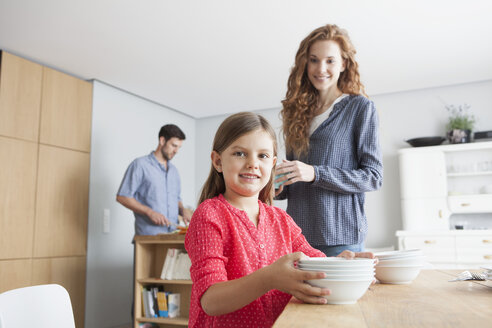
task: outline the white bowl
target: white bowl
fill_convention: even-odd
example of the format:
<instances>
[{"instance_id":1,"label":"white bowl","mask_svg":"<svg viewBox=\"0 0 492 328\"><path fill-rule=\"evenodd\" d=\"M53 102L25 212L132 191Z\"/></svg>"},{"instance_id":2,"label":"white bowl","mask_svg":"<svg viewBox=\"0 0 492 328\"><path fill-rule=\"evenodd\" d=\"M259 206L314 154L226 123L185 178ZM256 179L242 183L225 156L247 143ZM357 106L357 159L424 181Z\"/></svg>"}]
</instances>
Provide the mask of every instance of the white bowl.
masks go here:
<instances>
[{"instance_id":1,"label":"white bowl","mask_svg":"<svg viewBox=\"0 0 492 328\"><path fill-rule=\"evenodd\" d=\"M397 259L390 259L388 260L384 259L380 259L379 263L375 265L377 266L375 267L389 267L393 266L397 267L404 266L421 266L425 264L425 256L418 256L414 257L409 257Z\"/></svg>"},{"instance_id":2,"label":"white bowl","mask_svg":"<svg viewBox=\"0 0 492 328\"><path fill-rule=\"evenodd\" d=\"M371 273L361 274L335 274L326 274L325 278L323 279L336 279L353 280L357 280L374 279L375 275L375 272Z\"/></svg>"},{"instance_id":3,"label":"white bowl","mask_svg":"<svg viewBox=\"0 0 492 328\"><path fill-rule=\"evenodd\" d=\"M376 266L376 277L381 283L394 284L408 284L412 282L416 278L420 272L422 265L417 266L411 266L389 267L382 267Z\"/></svg>"},{"instance_id":4,"label":"white bowl","mask_svg":"<svg viewBox=\"0 0 492 328\"><path fill-rule=\"evenodd\" d=\"M298 263L303 265L306 264L310 264L330 266L347 266L351 267L358 266L373 266L375 262L375 259L359 258L350 259L346 259L341 257L315 257L303 259L298 261Z\"/></svg>"},{"instance_id":5,"label":"white bowl","mask_svg":"<svg viewBox=\"0 0 492 328\"><path fill-rule=\"evenodd\" d=\"M309 270L312 271L316 270L321 271L341 271L358 272L362 272L373 271L374 269L374 265L368 266L357 266L353 267L349 266L332 266L314 265L302 264L298 264L298 268L305 270Z\"/></svg>"},{"instance_id":6,"label":"white bowl","mask_svg":"<svg viewBox=\"0 0 492 328\"><path fill-rule=\"evenodd\" d=\"M310 271L323 272L327 274L358 274L356 275L365 274L372 274L376 271L374 267L361 269L335 269L335 270L323 268L300 267L298 269L306 271Z\"/></svg>"},{"instance_id":7,"label":"white bowl","mask_svg":"<svg viewBox=\"0 0 492 328\"><path fill-rule=\"evenodd\" d=\"M327 272L329 271L308 270L300 269L304 271L319 272L324 272L326 276L325 275L325 279L330 279L334 278L339 279L346 279L354 280L365 279L374 278L375 274L375 271L360 272L338 271L333 271Z\"/></svg>"},{"instance_id":8,"label":"white bowl","mask_svg":"<svg viewBox=\"0 0 492 328\"><path fill-rule=\"evenodd\" d=\"M407 257L423 256L423 254L422 250L418 249L412 249L410 250L406 250L390 251L375 253L374 254L380 261L383 260L406 258Z\"/></svg>"},{"instance_id":9,"label":"white bowl","mask_svg":"<svg viewBox=\"0 0 492 328\"><path fill-rule=\"evenodd\" d=\"M331 291L330 295L322 296L327 299L327 304L352 304L356 303L358 299L362 297L374 279L372 278L369 279L359 280L344 280L322 279L315 279L306 281L311 285L318 287L327 288Z\"/></svg>"}]
</instances>

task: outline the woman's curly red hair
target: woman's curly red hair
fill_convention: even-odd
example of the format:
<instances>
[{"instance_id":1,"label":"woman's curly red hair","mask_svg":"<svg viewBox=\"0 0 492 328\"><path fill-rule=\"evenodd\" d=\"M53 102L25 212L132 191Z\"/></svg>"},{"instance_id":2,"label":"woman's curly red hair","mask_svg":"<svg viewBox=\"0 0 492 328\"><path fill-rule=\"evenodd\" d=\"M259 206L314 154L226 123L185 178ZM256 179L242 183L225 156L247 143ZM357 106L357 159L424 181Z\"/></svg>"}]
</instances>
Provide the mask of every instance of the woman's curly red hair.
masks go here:
<instances>
[{"instance_id":1,"label":"woman's curly red hair","mask_svg":"<svg viewBox=\"0 0 492 328\"><path fill-rule=\"evenodd\" d=\"M367 96L364 91L364 87L360 81L360 76L358 70L358 64L355 60L355 55L356 51L350 40L347 32L336 25L329 24L318 28L313 31L301 42L295 58L295 63L291 70L288 80L286 98L282 101L283 107L281 114L283 125L283 132L287 154L292 154L298 158L303 154L307 153L309 146L309 128L316 111L320 104L319 96L318 92L311 83L307 75L307 65L310 47L317 41L333 40L340 46L342 58L345 62L345 69L340 75L337 86L343 93L356 95L360 94Z\"/></svg>"}]
</instances>

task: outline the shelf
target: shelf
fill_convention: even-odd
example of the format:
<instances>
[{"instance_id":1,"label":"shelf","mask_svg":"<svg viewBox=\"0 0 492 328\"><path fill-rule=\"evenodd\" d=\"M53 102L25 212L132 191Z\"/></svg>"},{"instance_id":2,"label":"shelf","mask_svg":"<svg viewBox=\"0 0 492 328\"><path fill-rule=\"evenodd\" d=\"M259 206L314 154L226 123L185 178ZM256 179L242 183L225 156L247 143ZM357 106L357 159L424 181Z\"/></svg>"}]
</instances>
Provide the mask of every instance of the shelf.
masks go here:
<instances>
[{"instance_id":1,"label":"shelf","mask_svg":"<svg viewBox=\"0 0 492 328\"><path fill-rule=\"evenodd\" d=\"M136 322L142 323L146 322L150 323L179 325L184 326L188 326L188 318L184 317L170 318L145 318L140 317L136 318Z\"/></svg>"},{"instance_id":2,"label":"shelf","mask_svg":"<svg viewBox=\"0 0 492 328\"><path fill-rule=\"evenodd\" d=\"M449 173L448 172L447 177L464 177L477 176L481 176L492 175L492 171L477 171L473 172L467 172Z\"/></svg>"},{"instance_id":3,"label":"shelf","mask_svg":"<svg viewBox=\"0 0 492 328\"><path fill-rule=\"evenodd\" d=\"M156 278L144 278L142 279L137 279L138 283L147 285L150 284L173 284L192 285L192 281L190 280L168 280Z\"/></svg>"},{"instance_id":4,"label":"shelf","mask_svg":"<svg viewBox=\"0 0 492 328\"><path fill-rule=\"evenodd\" d=\"M169 233L167 234L163 234L148 236L138 236L138 235L134 237L134 240L139 242L141 244L180 244L180 245L184 244L185 235L181 234L173 233Z\"/></svg>"}]
</instances>

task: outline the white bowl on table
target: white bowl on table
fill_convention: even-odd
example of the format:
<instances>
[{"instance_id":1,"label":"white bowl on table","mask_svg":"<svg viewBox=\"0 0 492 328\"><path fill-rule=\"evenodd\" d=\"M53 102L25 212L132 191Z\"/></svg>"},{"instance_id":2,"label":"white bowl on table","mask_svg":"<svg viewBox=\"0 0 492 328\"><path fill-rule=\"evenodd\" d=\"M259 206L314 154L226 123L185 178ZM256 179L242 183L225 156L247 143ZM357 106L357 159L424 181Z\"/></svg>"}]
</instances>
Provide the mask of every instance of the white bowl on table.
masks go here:
<instances>
[{"instance_id":1,"label":"white bowl on table","mask_svg":"<svg viewBox=\"0 0 492 328\"><path fill-rule=\"evenodd\" d=\"M327 299L327 304L355 304L359 298L361 298L367 290L374 278L368 278L370 279L355 280L347 279L343 280L325 279L317 279L309 280L306 282L315 287L327 288L331 291L330 295L322 296Z\"/></svg>"},{"instance_id":2,"label":"white bowl on table","mask_svg":"<svg viewBox=\"0 0 492 328\"><path fill-rule=\"evenodd\" d=\"M311 258L308 258L297 261L301 265L314 265L332 267L330 266L341 267L369 267L374 265L375 261L374 259L360 258L348 259L340 257L315 257Z\"/></svg>"},{"instance_id":3,"label":"white bowl on table","mask_svg":"<svg viewBox=\"0 0 492 328\"><path fill-rule=\"evenodd\" d=\"M376 267L388 267L393 266L397 267L404 266L421 266L425 264L425 256L416 256L414 257L409 257L393 259L379 259L379 261Z\"/></svg>"},{"instance_id":4,"label":"white bowl on table","mask_svg":"<svg viewBox=\"0 0 492 328\"><path fill-rule=\"evenodd\" d=\"M417 277L421 270L423 266L421 265L416 265L412 266L376 266L376 277L381 283L394 284L409 284Z\"/></svg>"},{"instance_id":5,"label":"white bowl on table","mask_svg":"<svg viewBox=\"0 0 492 328\"><path fill-rule=\"evenodd\" d=\"M298 268L302 269L303 270L315 271L332 272L348 271L353 272L369 272L374 271L374 265L362 267L357 267L337 266L333 266L311 265L306 265L298 264Z\"/></svg>"},{"instance_id":6,"label":"white bowl on table","mask_svg":"<svg viewBox=\"0 0 492 328\"><path fill-rule=\"evenodd\" d=\"M374 253L375 257L379 259L379 261L384 260L389 260L405 258L422 256L424 255L421 249L411 249L409 250L400 250L390 251L380 252Z\"/></svg>"}]
</instances>

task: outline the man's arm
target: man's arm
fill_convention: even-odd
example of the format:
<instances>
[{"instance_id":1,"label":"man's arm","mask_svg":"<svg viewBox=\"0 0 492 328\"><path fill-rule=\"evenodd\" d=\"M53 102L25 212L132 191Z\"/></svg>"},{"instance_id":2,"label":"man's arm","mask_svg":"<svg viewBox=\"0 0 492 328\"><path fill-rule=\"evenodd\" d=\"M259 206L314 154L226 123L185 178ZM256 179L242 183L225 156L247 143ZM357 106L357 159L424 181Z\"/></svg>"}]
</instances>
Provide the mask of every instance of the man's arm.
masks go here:
<instances>
[{"instance_id":1,"label":"man's arm","mask_svg":"<svg viewBox=\"0 0 492 328\"><path fill-rule=\"evenodd\" d=\"M149 207L140 203L134 198L117 195L116 200L121 204L132 211L149 217L152 222L157 225L161 225L170 226L171 223L164 215L153 210Z\"/></svg>"},{"instance_id":2,"label":"man's arm","mask_svg":"<svg viewBox=\"0 0 492 328\"><path fill-rule=\"evenodd\" d=\"M183 220L187 226L190 223L191 219L191 212L182 205L184 204L180 201L178 202L179 212L179 216L180 214L183 218Z\"/></svg>"}]
</instances>

